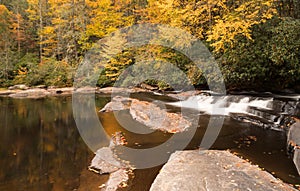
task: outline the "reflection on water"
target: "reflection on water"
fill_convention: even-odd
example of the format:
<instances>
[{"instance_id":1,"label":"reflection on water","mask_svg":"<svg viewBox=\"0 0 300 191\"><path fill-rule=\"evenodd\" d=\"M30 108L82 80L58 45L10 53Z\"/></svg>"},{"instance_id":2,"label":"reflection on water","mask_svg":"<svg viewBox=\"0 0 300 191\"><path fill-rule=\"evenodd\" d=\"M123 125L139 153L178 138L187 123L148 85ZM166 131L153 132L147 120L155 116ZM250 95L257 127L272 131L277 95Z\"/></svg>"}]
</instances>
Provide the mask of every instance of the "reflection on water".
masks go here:
<instances>
[{"instance_id":1,"label":"reflection on water","mask_svg":"<svg viewBox=\"0 0 300 191\"><path fill-rule=\"evenodd\" d=\"M27 99L20 100L0 97L1 110L0 115L0 190L35 190L42 191L52 190L56 191L73 190L99 190L99 186L107 180L108 176L95 174L87 170L93 155L80 136L77 129L73 118L71 97L56 97L35 100ZM221 133L213 146L214 149L229 149L249 159L287 182L299 185L300 179L292 162L286 155L286 138L283 132L267 130L249 124L236 121L226 116ZM118 131L122 131L128 141L128 147L145 149L158 146L170 138L172 134L157 132L145 135L137 135L123 128L116 120L112 113L98 113L107 135L111 135ZM151 185L161 166L140 170L135 170L135 177L129 181L129 187L123 190L148 190ZM197 149L205 132L210 115L201 115L197 130L187 149ZM132 120L130 116L128 110L116 113L123 123L141 128L148 128ZM96 102L97 110L101 109L110 99L106 97L97 97ZM132 96L151 101L159 97L136 94ZM90 117L83 113L82 117L88 121ZM176 111L176 108L166 107L170 110ZM126 156L130 158L135 156Z\"/></svg>"},{"instance_id":2,"label":"reflection on water","mask_svg":"<svg viewBox=\"0 0 300 191\"><path fill-rule=\"evenodd\" d=\"M0 126L0 190L8 190L12 191L17 190L72 190L80 188L88 188L88 186L92 189L97 190L99 185L108 177L100 177L87 170L87 167L90 162L93 155L82 140L75 125L72 113L71 97L54 97L52 98L34 100L26 99L21 100L17 99L0 98L1 109L0 114L1 121ZM98 106L104 105L108 100L106 97L97 102ZM94 181L93 185L90 181Z\"/></svg>"}]
</instances>

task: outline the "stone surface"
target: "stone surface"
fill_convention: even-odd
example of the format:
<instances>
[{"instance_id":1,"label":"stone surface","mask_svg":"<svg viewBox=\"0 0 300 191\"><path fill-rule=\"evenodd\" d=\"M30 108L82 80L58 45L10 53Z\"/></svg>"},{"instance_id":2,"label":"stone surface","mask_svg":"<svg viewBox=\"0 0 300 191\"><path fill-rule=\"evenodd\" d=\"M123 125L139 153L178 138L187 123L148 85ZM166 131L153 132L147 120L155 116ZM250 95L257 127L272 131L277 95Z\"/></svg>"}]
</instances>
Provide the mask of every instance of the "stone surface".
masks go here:
<instances>
[{"instance_id":1,"label":"stone surface","mask_svg":"<svg viewBox=\"0 0 300 191\"><path fill-rule=\"evenodd\" d=\"M131 104L130 109L130 113L133 118L134 119L143 124L155 130L168 131L166 132L173 133L182 132L186 130L187 128L191 126L190 122L183 118L181 114L167 112L167 111L162 109L156 105L152 103L144 101L140 101L133 98Z\"/></svg>"},{"instance_id":2,"label":"stone surface","mask_svg":"<svg viewBox=\"0 0 300 191\"><path fill-rule=\"evenodd\" d=\"M97 172L101 174L110 173L114 172L118 170L124 166L124 165L122 166L121 162L116 159L112 150L108 147L104 147L96 151L95 156L93 159L89 168L90 169Z\"/></svg>"},{"instance_id":3,"label":"stone surface","mask_svg":"<svg viewBox=\"0 0 300 191\"><path fill-rule=\"evenodd\" d=\"M127 98L119 96L117 96L115 97L100 110L100 112L109 112L116 111L125 110L130 108L130 103L131 105L132 100L131 98Z\"/></svg>"},{"instance_id":4,"label":"stone surface","mask_svg":"<svg viewBox=\"0 0 300 191\"><path fill-rule=\"evenodd\" d=\"M129 176L127 170L123 169L121 169L115 172L111 173L109 179L105 185L101 190L106 191L115 191L119 188L121 187L125 187L127 186L127 182L129 178Z\"/></svg>"},{"instance_id":5,"label":"stone surface","mask_svg":"<svg viewBox=\"0 0 300 191\"><path fill-rule=\"evenodd\" d=\"M119 159L117 155L115 154L114 150L115 146L122 145L126 145L127 143L122 133L120 132L116 132L111 139L111 142L109 147L104 147L97 150L89 168L91 171L102 174L110 174L107 182L101 186L101 190L106 191L116 191L118 188L127 186L127 182L129 178L129 175L133 173L132 172L133 168L130 166L129 162Z\"/></svg>"},{"instance_id":6,"label":"stone surface","mask_svg":"<svg viewBox=\"0 0 300 191\"><path fill-rule=\"evenodd\" d=\"M104 87L106 88L101 88L96 90L96 93L101 94L109 94L116 93L114 94L128 93L132 93L145 92L149 92L149 90L144 89L136 87L129 88L113 87Z\"/></svg>"},{"instance_id":7,"label":"stone surface","mask_svg":"<svg viewBox=\"0 0 300 191\"><path fill-rule=\"evenodd\" d=\"M295 119L295 123L291 125L289 129L288 128L287 139L288 143L288 148L291 153L293 157L293 161L297 169L299 176L300 174L300 120L296 118Z\"/></svg>"},{"instance_id":8,"label":"stone surface","mask_svg":"<svg viewBox=\"0 0 300 191\"><path fill-rule=\"evenodd\" d=\"M96 87L83 87L76 89L75 92L78 93L88 94L95 93L97 89Z\"/></svg>"},{"instance_id":9,"label":"stone surface","mask_svg":"<svg viewBox=\"0 0 300 191\"><path fill-rule=\"evenodd\" d=\"M135 87L131 88L122 88L108 87L104 88L90 87L81 87L76 89L72 87L59 88L51 86L47 88L45 85L41 85L37 86L31 88L21 84L22 85L17 85L9 87L8 90L1 90L0 92L0 96L8 96L16 98L36 98L48 96L70 95L74 92L84 94L110 94L113 92L117 94L137 93L142 92L149 92L149 90L147 90L140 88ZM43 95L40 90L45 90ZM33 95L35 91L37 95Z\"/></svg>"},{"instance_id":10,"label":"stone surface","mask_svg":"<svg viewBox=\"0 0 300 191\"><path fill-rule=\"evenodd\" d=\"M22 91L17 92L9 95L9 97L18 98L41 98L46 96L50 93L47 90L43 89L35 88L37 89L30 89Z\"/></svg>"},{"instance_id":11,"label":"stone surface","mask_svg":"<svg viewBox=\"0 0 300 191\"><path fill-rule=\"evenodd\" d=\"M275 178L267 172L263 171L256 166L250 164L227 151L215 151L211 150L207 151L202 151L196 150L194 151L179 151L172 154L168 162L164 165L159 174L152 184L150 191L180 191L184 190L199 191L231 191L235 190L248 191L290 191L297 190L292 187Z\"/></svg>"},{"instance_id":12,"label":"stone surface","mask_svg":"<svg viewBox=\"0 0 300 191\"><path fill-rule=\"evenodd\" d=\"M0 96L7 96L11 94L14 94L18 92L18 90L2 90L4 91L0 91Z\"/></svg>"},{"instance_id":13,"label":"stone surface","mask_svg":"<svg viewBox=\"0 0 300 191\"><path fill-rule=\"evenodd\" d=\"M18 85L11 86L7 89L11 90L26 90L30 88L24 84L16 84Z\"/></svg>"},{"instance_id":14,"label":"stone surface","mask_svg":"<svg viewBox=\"0 0 300 191\"><path fill-rule=\"evenodd\" d=\"M47 90L50 94L51 95L71 95L73 93L74 89L74 87L66 87L64 88L48 88Z\"/></svg>"},{"instance_id":15,"label":"stone surface","mask_svg":"<svg viewBox=\"0 0 300 191\"><path fill-rule=\"evenodd\" d=\"M99 111L102 112L107 112L123 110L129 109L131 114L132 118L154 130L167 131L165 132L173 133L182 132L192 125L188 120L184 119L181 114L167 112L166 110L162 109L153 103L142 101L136 99L121 97L122 96L117 96L112 99L112 101L106 104L104 108Z\"/></svg>"},{"instance_id":16,"label":"stone surface","mask_svg":"<svg viewBox=\"0 0 300 191\"><path fill-rule=\"evenodd\" d=\"M195 91L187 91L175 93L168 93L167 95L170 97L175 98L179 100L185 100L192 96L195 96L200 94L202 92L198 90L193 90Z\"/></svg>"}]
</instances>

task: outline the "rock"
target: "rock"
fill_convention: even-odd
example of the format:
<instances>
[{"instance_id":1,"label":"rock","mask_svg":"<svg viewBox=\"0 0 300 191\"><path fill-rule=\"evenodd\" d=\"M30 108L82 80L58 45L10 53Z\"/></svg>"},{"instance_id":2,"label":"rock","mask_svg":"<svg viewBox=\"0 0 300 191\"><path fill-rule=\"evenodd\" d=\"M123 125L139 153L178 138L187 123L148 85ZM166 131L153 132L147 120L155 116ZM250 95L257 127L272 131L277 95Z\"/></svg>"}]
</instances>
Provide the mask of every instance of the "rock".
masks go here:
<instances>
[{"instance_id":1,"label":"rock","mask_svg":"<svg viewBox=\"0 0 300 191\"><path fill-rule=\"evenodd\" d=\"M190 127L192 123L183 118L181 114L173 113L168 112L162 109L153 103L152 103L131 98L127 98L119 96L117 96L112 99L112 101L106 104L104 108L99 111L102 112L107 112L123 110L129 109L131 114L132 118L145 125L151 128L151 129L165 131L171 133L183 132L189 127Z\"/></svg>"},{"instance_id":2,"label":"rock","mask_svg":"<svg viewBox=\"0 0 300 191\"><path fill-rule=\"evenodd\" d=\"M115 146L122 145L126 145L127 142L122 132L117 132L112 136L111 141L111 143L109 147L104 147L97 150L89 168L91 171L102 174L110 174L108 181L102 187L101 185L101 190L108 191L114 191L118 189L120 187L125 187L127 186L127 182L129 179L129 174L131 174L133 169L130 165L129 162L119 159L117 155L114 152L114 150Z\"/></svg>"},{"instance_id":3,"label":"rock","mask_svg":"<svg viewBox=\"0 0 300 191\"><path fill-rule=\"evenodd\" d=\"M46 89L48 87L45 85L39 85L35 86L35 88Z\"/></svg>"},{"instance_id":4,"label":"rock","mask_svg":"<svg viewBox=\"0 0 300 191\"><path fill-rule=\"evenodd\" d=\"M200 94L201 92L198 90L193 90L195 91L190 91L170 93L166 94L170 97L175 98L179 100L185 100L192 96L195 96Z\"/></svg>"},{"instance_id":5,"label":"rock","mask_svg":"<svg viewBox=\"0 0 300 191\"><path fill-rule=\"evenodd\" d=\"M142 84L141 82L140 87L144 89L154 91L152 90L157 90L158 88L159 87L154 87L150 85L143 83Z\"/></svg>"},{"instance_id":6,"label":"rock","mask_svg":"<svg viewBox=\"0 0 300 191\"><path fill-rule=\"evenodd\" d=\"M101 94L109 94L116 93L114 94L130 93L134 93L147 92L149 91L141 88L136 87L130 88L113 87L104 87L106 88L101 88L96 90L96 93Z\"/></svg>"},{"instance_id":7,"label":"rock","mask_svg":"<svg viewBox=\"0 0 300 191\"><path fill-rule=\"evenodd\" d=\"M81 93L86 94L95 93L97 88L93 87L82 87L75 90L76 93Z\"/></svg>"},{"instance_id":8,"label":"rock","mask_svg":"<svg viewBox=\"0 0 300 191\"><path fill-rule=\"evenodd\" d=\"M293 157L293 161L297 169L299 176L300 174L300 120L296 118L293 119L295 119L295 123L291 125L288 131L287 139L288 143L288 149L291 154Z\"/></svg>"},{"instance_id":9,"label":"rock","mask_svg":"<svg viewBox=\"0 0 300 191\"><path fill-rule=\"evenodd\" d=\"M89 168L91 170L97 172L101 174L111 173L116 171L126 166L124 165L122 165L121 162L116 159L112 150L108 147L104 147L96 151L95 156L93 159Z\"/></svg>"},{"instance_id":10,"label":"rock","mask_svg":"<svg viewBox=\"0 0 300 191\"><path fill-rule=\"evenodd\" d=\"M48 95L49 93L49 92L43 89L39 89L37 88L35 89L30 89L22 91L17 92L9 95L9 97L18 98L42 98Z\"/></svg>"},{"instance_id":11,"label":"rock","mask_svg":"<svg viewBox=\"0 0 300 191\"><path fill-rule=\"evenodd\" d=\"M163 167L151 186L150 191L171 191L192 190L203 191L207 190L214 191L250 190L257 191L292 191L297 190L292 187L275 178L270 174L249 163L242 159L241 159L227 151L218 151L208 150L202 151L196 150L194 151L178 151L171 155L170 159L168 161Z\"/></svg>"},{"instance_id":12,"label":"rock","mask_svg":"<svg viewBox=\"0 0 300 191\"><path fill-rule=\"evenodd\" d=\"M0 96L7 96L8 95L17 93L18 90L3 90L5 91L0 91Z\"/></svg>"},{"instance_id":13,"label":"rock","mask_svg":"<svg viewBox=\"0 0 300 191\"><path fill-rule=\"evenodd\" d=\"M149 102L136 100L137 99L132 99L130 109L130 113L133 118L134 119L143 124L155 130L168 131L166 132L173 133L182 132L186 130L187 128L191 126L190 122L183 118L181 114L167 112L154 104Z\"/></svg>"},{"instance_id":14,"label":"rock","mask_svg":"<svg viewBox=\"0 0 300 191\"><path fill-rule=\"evenodd\" d=\"M107 181L106 186L101 190L108 191L115 191L119 188L121 187L125 187L127 186L127 182L129 178L129 176L127 170L123 169L121 169L117 171L110 174L109 180Z\"/></svg>"},{"instance_id":15,"label":"rock","mask_svg":"<svg viewBox=\"0 0 300 191\"><path fill-rule=\"evenodd\" d=\"M49 95L71 95L73 93L74 89L73 87L58 88L54 88L50 87L48 89Z\"/></svg>"},{"instance_id":16,"label":"rock","mask_svg":"<svg viewBox=\"0 0 300 191\"><path fill-rule=\"evenodd\" d=\"M24 84L17 84L19 85L15 85L8 88L10 90L18 90L16 89L21 90L26 90L30 88Z\"/></svg>"},{"instance_id":17,"label":"rock","mask_svg":"<svg viewBox=\"0 0 300 191\"><path fill-rule=\"evenodd\" d=\"M130 103L131 105L132 100L131 98L127 98L119 96L117 96L115 97L100 110L100 112L109 112L116 111L125 110L130 108Z\"/></svg>"}]
</instances>

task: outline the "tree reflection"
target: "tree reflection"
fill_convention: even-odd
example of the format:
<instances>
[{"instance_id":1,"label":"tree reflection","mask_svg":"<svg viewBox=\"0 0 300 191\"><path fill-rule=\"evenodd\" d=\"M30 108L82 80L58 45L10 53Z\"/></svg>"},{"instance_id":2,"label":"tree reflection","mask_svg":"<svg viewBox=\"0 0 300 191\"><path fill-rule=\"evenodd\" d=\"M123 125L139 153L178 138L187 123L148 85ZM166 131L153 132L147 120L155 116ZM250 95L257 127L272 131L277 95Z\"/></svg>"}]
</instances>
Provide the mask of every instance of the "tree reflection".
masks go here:
<instances>
[{"instance_id":1,"label":"tree reflection","mask_svg":"<svg viewBox=\"0 0 300 191\"><path fill-rule=\"evenodd\" d=\"M0 103L2 108L0 111L0 117L1 121L0 126L0 190L58 190L72 190L78 188L80 184L80 176L86 169L93 155L82 140L76 128L72 113L72 104L71 97L54 97L50 98L34 100L30 99L20 99L0 98ZM104 105L108 101L108 98L100 98L96 104Z\"/></svg>"}]
</instances>

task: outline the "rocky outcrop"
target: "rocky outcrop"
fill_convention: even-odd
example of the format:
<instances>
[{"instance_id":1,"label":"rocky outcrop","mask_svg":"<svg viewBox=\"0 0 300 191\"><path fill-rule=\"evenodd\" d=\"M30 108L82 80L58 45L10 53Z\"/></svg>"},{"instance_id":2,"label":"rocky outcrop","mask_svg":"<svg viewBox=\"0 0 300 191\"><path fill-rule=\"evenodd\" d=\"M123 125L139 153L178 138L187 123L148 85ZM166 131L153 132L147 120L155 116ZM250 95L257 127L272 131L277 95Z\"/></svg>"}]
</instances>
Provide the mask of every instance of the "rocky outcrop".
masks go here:
<instances>
[{"instance_id":1,"label":"rocky outcrop","mask_svg":"<svg viewBox=\"0 0 300 191\"><path fill-rule=\"evenodd\" d=\"M300 174L300 119L294 118L295 119L295 123L292 124L288 130L287 137L288 145L288 149L293 158L293 161L298 171L299 176Z\"/></svg>"},{"instance_id":2,"label":"rocky outcrop","mask_svg":"<svg viewBox=\"0 0 300 191\"><path fill-rule=\"evenodd\" d=\"M142 101L136 99L121 97L122 96L117 96L112 99L112 101L106 104L104 108L99 111L103 112L107 112L123 110L129 109L132 118L154 130L167 131L165 132L172 133L182 132L191 126L191 122L183 118L182 114L166 112L166 110L162 109L153 103Z\"/></svg>"},{"instance_id":3,"label":"rocky outcrop","mask_svg":"<svg viewBox=\"0 0 300 191\"><path fill-rule=\"evenodd\" d=\"M237 190L274 191L292 191L297 190L292 187L275 178L270 174L249 163L242 159L241 159L227 151L216 151L210 150L202 151L197 150L193 151L179 151L172 154L168 162L164 165L159 174L152 184L150 191L175 191L188 190L207 191L205 190L214 191L220 191L218 190L227 191Z\"/></svg>"}]
</instances>

